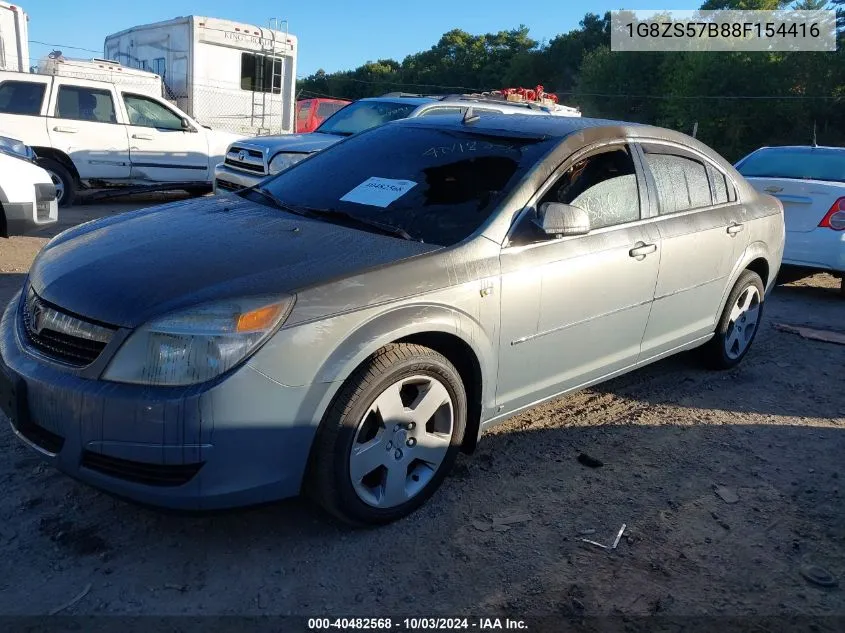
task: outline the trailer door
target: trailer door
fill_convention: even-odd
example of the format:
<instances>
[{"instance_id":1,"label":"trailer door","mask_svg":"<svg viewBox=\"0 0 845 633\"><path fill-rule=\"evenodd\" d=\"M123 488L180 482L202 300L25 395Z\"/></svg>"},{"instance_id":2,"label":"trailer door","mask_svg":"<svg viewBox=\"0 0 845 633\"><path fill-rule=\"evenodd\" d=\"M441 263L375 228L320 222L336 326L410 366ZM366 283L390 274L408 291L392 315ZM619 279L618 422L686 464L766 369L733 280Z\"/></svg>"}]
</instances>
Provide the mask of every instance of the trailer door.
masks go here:
<instances>
[{"instance_id":1,"label":"trailer door","mask_svg":"<svg viewBox=\"0 0 845 633\"><path fill-rule=\"evenodd\" d=\"M194 125L181 113L161 101L148 96L123 92L122 97L129 120L128 128L133 179L142 179L158 182L209 182L208 139L203 129Z\"/></svg>"},{"instance_id":2,"label":"trailer door","mask_svg":"<svg viewBox=\"0 0 845 633\"><path fill-rule=\"evenodd\" d=\"M119 180L129 178L129 147L126 128L118 118L116 96L112 87L107 84L76 79L56 78L48 112L48 129L51 145L67 154L73 162L82 180Z\"/></svg>"}]
</instances>

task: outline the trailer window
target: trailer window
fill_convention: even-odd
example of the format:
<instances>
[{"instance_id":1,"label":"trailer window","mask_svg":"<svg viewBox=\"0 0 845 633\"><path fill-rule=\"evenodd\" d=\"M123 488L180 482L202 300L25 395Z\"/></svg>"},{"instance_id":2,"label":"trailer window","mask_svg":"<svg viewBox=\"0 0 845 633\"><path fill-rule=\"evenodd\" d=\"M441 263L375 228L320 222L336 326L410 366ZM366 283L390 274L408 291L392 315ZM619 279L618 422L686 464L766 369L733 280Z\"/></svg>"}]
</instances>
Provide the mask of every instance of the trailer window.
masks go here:
<instances>
[{"instance_id":1,"label":"trailer window","mask_svg":"<svg viewBox=\"0 0 845 633\"><path fill-rule=\"evenodd\" d=\"M55 116L59 118L107 123L116 123L114 103L110 92L106 90L100 90L77 86L61 86L59 89Z\"/></svg>"},{"instance_id":2,"label":"trailer window","mask_svg":"<svg viewBox=\"0 0 845 633\"><path fill-rule=\"evenodd\" d=\"M282 73L284 60L281 58L249 53L242 53L241 78L241 89L258 92L271 92L275 94L281 93Z\"/></svg>"},{"instance_id":3,"label":"trailer window","mask_svg":"<svg viewBox=\"0 0 845 633\"><path fill-rule=\"evenodd\" d=\"M182 130L182 118L164 106L153 100L145 97L134 95L124 95L124 100L131 125L168 130Z\"/></svg>"},{"instance_id":4,"label":"trailer window","mask_svg":"<svg viewBox=\"0 0 845 633\"><path fill-rule=\"evenodd\" d=\"M9 81L0 84L0 112L9 114L30 115L36 116L40 114L46 86L45 84L29 82Z\"/></svg>"}]
</instances>

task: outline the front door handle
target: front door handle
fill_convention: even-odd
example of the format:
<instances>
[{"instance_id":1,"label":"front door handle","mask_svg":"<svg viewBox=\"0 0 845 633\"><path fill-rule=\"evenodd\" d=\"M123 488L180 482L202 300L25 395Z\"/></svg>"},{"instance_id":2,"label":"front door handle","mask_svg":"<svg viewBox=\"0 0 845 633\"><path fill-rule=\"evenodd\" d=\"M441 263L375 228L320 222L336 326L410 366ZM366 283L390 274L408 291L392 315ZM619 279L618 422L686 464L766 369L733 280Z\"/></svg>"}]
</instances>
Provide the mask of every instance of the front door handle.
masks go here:
<instances>
[{"instance_id":1,"label":"front door handle","mask_svg":"<svg viewBox=\"0 0 845 633\"><path fill-rule=\"evenodd\" d=\"M132 137L133 139L144 140L154 140L154 138L152 135L140 134L133 134Z\"/></svg>"},{"instance_id":2,"label":"front door handle","mask_svg":"<svg viewBox=\"0 0 845 633\"><path fill-rule=\"evenodd\" d=\"M744 225L739 223L733 223L727 227L727 233L733 237L740 233L744 229Z\"/></svg>"},{"instance_id":3,"label":"front door handle","mask_svg":"<svg viewBox=\"0 0 845 633\"><path fill-rule=\"evenodd\" d=\"M629 256L638 260L642 260L648 255L657 251L657 244L647 244L640 242L639 244L629 251Z\"/></svg>"},{"instance_id":4,"label":"front door handle","mask_svg":"<svg viewBox=\"0 0 845 633\"><path fill-rule=\"evenodd\" d=\"M53 129L54 131L64 133L77 133L78 129L77 128L61 126L55 126Z\"/></svg>"}]
</instances>

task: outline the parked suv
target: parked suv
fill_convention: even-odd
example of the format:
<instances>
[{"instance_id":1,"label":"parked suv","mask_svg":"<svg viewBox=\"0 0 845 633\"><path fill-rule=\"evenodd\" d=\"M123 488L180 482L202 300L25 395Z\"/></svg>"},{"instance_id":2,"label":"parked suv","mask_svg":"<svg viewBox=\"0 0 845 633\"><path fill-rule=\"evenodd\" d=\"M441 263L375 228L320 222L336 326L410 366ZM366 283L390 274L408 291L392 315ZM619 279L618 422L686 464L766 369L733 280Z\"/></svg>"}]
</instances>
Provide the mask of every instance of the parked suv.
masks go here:
<instances>
[{"instance_id":1,"label":"parked suv","mask_svg":"<svg viewBox=\"0 0 845 633\"><path fill-rule=\"evenodd\" d=\"M215 192L236 190L256 184L267 176L276 174L311 154L322 150L349 136L393 120L438 115L464 113L470 104L475 112L481 113L558 115L563 116L581 116L577 109L565 106L542 106L532 103L513 103L498 99L487 99L460 95L438 96L407 95L400 93L392 93L381 97L361 99L345 107L324 121L313 133L289 135L265 136L235 142L228 148L224 162L215 168Z\"/></svg>"},{"instance_id":2,"label":"parked suv","mask_svg":"<svg viewBox=\"0 0 845 633\"><path fill-rule=\"evenodd\" d=\"M0 71L0 134L20 139L35 150L39 164L49 173L56 186L60 206L71 205L78 189L91 187L161 184L192 190L210 189L214 165L221 160L226 148L238 135L206 128L168 102L150 95L134 93L130 88L112 83L67 77Z\"/></svg>"},{"instance_id":3,"label":"parked suv","mask_svg":"<svg viewBox=\"0 0 845 633\"><path fill-rule=\"evenodd\" d=\"M48 173L34 163L35 156L33 150L18 140L0 136L0 236L5 238L15 235L22 235L57 221L57 192Z\"/></svg>"}]
</instances>

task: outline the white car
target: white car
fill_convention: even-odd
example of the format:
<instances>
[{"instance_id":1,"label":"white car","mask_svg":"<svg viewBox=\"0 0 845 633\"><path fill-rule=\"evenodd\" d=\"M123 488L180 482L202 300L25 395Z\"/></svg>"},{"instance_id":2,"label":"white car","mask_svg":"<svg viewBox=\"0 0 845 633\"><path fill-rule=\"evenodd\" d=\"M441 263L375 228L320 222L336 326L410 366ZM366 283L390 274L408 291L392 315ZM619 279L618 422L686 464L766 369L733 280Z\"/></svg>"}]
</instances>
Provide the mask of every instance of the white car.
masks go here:
<instances>
[{"instance_id":1,"label":"white car","mask_svg":"<svg viewBox=\"0 0 845 633\"><path fill-rule=\"evenodd\" d=\"M31 149L18 140L0 136L0 237L9 237L13 235L22 235L56 222L58 218L58 209L56 188L47 172L33 162L35 157Z\"/></svg>"},{"instance_id":2,"label":"white car","mask_svg":"<svg viewBox=\"0 0 845 633\"><path fill-rule=\"evenodd\" d=\"M783 204L785 216L786 238L783 265L798 273L824 271L842 279L845 274L845 148L810 146L762 147L739 161L735 167L757 190L777 197ZM845 296L845 280L841 290Z\"/></svg>"},{"instance_id":3,"label":"white car","mask_svg":"<svg viewBox=\"0 0 845 633\"><path fill-rule=\"evenodd\" d=\"M131 86L69 77L0 71L0 134L20 139L35 151L39 164L50 173L57 187L59 206L71 205L78 189L121 186L160 185L197 192L211 189L214 166L223 160L226 149L239 135L206 128L165 100L133 90Z\"/></svg>"}]
</instances>

